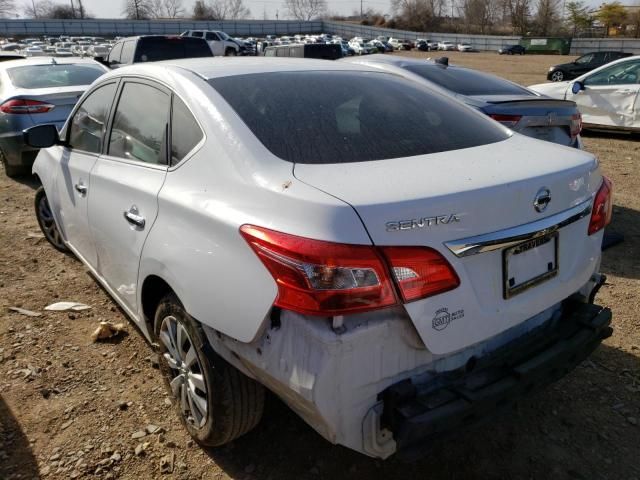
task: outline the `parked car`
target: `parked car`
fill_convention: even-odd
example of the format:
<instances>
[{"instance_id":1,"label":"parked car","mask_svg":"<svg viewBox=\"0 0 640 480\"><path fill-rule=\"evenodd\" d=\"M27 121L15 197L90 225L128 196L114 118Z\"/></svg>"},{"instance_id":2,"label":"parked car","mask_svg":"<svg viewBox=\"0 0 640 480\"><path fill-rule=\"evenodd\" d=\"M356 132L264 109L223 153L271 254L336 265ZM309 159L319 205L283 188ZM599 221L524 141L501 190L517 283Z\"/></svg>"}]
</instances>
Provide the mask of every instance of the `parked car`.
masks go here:
<instances>
[{"instance_id":1,"label":"parked car","mask_svg":"<svg viewBox=\"0 0 640 480\"><path fill-rule=\"evenodd\" d=\"M150 36L127 37L117 42L110 52L105 62L108 67L112 69L135 63L189 58L212 57L213 55L210 47L204 39L185 36L148 35Z\"/></svg>"},{"instance_id":2,"label":"parked car","mask_svg":"<svg viewBox=\"0 0 640 480\"><path fill-rule=\"evenodd\" d=\"M503 47L498 50L498 53L501 55L505 54L510 55L518 54L523 56L526 52L526 48L520 45L509 45Z\"/></svg>"},{"instance_id":3,"label":"parked car","mask_svg":"<svg viewBox=\"0 0 640 480\"><path fill-rule=\"evenodd\" d=\"M106 58L109 54L110 49L103 45L92 45L87 48L86 53L88 56L95 57L99 57Z\"/></svg>"},{"instance_id":4,"label":"parked car","mask_svg":"<svg viewBox=\"0 0 640 480\"><path fill-rule=\"evenodd\" d=\"M187 30L180 35L183 37L189 37L200 38L206 40L215 56L231 56L244 55L246 50L245 46L241 45L224 32L220 31L196 30Z\"/></svg>"},{"instance_id":5,"label":"parked car","mask_svg":"<svg viewBox=\"0 0 640 480\"><path fill-rule=\"evenodd\" d=\"M32 57L45 56L45 52L44 51L41 47L37 46L31 46L24 49L23 53L25 57Z\"/></svg>"},{"instance_id":6,"label":"parked car","mask_svg":"<svg viewBox=\"0 0 640 480\"><path fill-rule=\"evenodd\" d=\"M202 445L223 445L251 430L261 420L265 386L284 400L325 438L373 457L408 456L452 430L466 425L568 373L610 335L611 311L591 303L604 277L598 273L603 228L611 218L611 183L601 173L594 155L520 136L445 95L387 72L340 62L256 58L250 62L191 60L133 66L106 74L84 95L59 136L56 127L37 126L24 133L31 146L43 148L33 168L43 186L36 193L36 216L45 236L57 249L74 252L159 351L168 391L189 433Z\"/></svg>"},{"instance_id":7,"label":"parked car","mask_svg":"<svg viewBox=\"0 0 640 480\"><path fill-rule=\"evenodd\" d=\"M457 50L461 52L472 52L475 50L474 49L471 44L462 42L464 43L459 43L457 46Z\"/></svg>"},{"instance_id":8,"label":"parked car","mask_svg":"<svg viewBox=\"0 0 640 480\"><path fill-rule=\"evenodd\" d=\"M547 80L559 82L573 79L610 62L623 58L629 57L633 54L617 51L602 51L596 52L588 53L578 58L574 61L569 63L561 64L550 67L547 76Z\"/></svg>"},{"instance_id":9,"label":"parked car","mask_svg":"<svg viewBox=\"0 0 640 480\"><path fill-rule=\"evenodd\" d=\"M417 40L414 47L420 51L429 51L429 46L426 40Z\"/></svg>"},{"instance_id":10,"label":"parked car","mask_svg":"<svg viewBox=\"0 0 640 480\"><path fill-rule=\"evenodd\" d=\"M524 135L576 148L582 148L581 134L581 117L575 102L559 100L540 94L509 81L480 71L448 64L448 59L433 62L397 56L372 55L364 59L353 58L340 60L343 62L356 63L376 68L399 75L453 97L480 111L513 130Z\"/></svg>"},{"instance_id":11,"label":"parked car","mask_svg":"<svg viewBox=\"0 0 640 480\"><path fill-rule=\"evenodd\" d=\"M107 71L105 67L92 60L51 58L52 57L38 57L38 58L0 62L0 156L7 175L13 177L28 173L38 152L24 143L22 133L24 129L41 124L52 124L61 129L79 97L91 83Z\"/></svg>"},{"instance_id":12,"label":"parked car","mask_svg":"<svg viewBox=\"0 0 640 480\"><path fill-rule=\"evenodd\" d=\"M437 44L437 50L446 51L451 51L456 50L456 46L451 42L447 41L442 41Z\"/></svg>"},{"instance_id":13,"label":"parked car","mask_svg":"<svg viewBox=\"0 0 640 480\"><path fill-rule=\"evenodd\" d=\"M72 57L73 55L71 48L65 47L57 47L55 53L56 57Z\"/></svg>"},{"instance_id":14,"label":"parked car","mask_svg":"<svg viewBox=\"0 0 640 480\"><path fill-rule=\"evenodd\" d=\"M640 56L633 56L620 59L580 76L573 81L556 82L529 86L530 89L553 98L574 101L580 110L585 128L628 131L640 131Z\"/></svg>"}]
</instances>

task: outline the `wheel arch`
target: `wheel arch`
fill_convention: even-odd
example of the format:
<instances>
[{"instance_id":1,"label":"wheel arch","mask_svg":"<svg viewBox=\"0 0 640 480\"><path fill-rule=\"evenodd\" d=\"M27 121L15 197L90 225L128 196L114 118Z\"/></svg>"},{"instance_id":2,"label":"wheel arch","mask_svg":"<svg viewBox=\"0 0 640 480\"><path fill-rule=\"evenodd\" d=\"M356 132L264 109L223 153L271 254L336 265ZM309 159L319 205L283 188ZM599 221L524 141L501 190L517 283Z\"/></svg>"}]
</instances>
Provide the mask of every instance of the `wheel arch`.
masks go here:
<instances>
[{"instance_id":1,"label":"wheel arch","mask_svg":"<svg viewBox=\"0 0 640 480\"><path fill-rule=\"evenodd\" d=\"M159 276L154 274L149 274L144 280L140 290L141 302L141 311L144 323L146 327L149 337L155 341L154 317L158 306L163 298L169 294L173 293L179 298L177 293L166 280Z\"/></svg>"}]
</instances>

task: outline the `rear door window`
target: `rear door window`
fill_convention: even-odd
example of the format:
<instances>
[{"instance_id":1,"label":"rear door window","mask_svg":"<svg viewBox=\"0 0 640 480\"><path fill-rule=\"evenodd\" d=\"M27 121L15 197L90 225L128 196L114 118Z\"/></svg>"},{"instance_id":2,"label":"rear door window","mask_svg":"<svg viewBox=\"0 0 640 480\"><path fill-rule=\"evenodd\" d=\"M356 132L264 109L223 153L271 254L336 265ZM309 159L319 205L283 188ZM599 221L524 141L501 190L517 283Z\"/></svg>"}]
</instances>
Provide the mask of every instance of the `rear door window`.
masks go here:
<instances>
[{"instance_id":1,"label":"rear door window","mask_svg":"<svg viewBox=\"0 0 640 480\"><path fill-rule=\"evenodd\" d=\"M120 59L120 63L125 64L129 64L133 63L134 55L136 48L136 40L130 40L123 43L122 53Z\"/></svg>"},{"instance_id":2,"label":"rear door window","mask_svg":"<svg viewBox=\"0 0 640 480\"><path fill-rule=\"evenodd\" d=\"M202 130L191 112L180 98L175 95L173 99L172 118L171 125L172 129L171 138L171 165L175 165L187 156L198 144L202 140L203 136Z\"/></svg>"},{"instance_id":3,"label":"rear door window","mask_svg":"<svg viewBox=\"0 0 640 480\"><path fill-rule=\"evenodd\" d=\"M109 65L116 65L120 63L120 59L123 47L123 43L117 43L112 49L108 56L108 61Z\"/></svg>"},{"instance_id":4,"label":"rear door window","mask_svg":"<svg viewBox=\"0 0 640 480\"><path fill-rule=\"evenodd\" d=\"M148 37L139 39L139 46L137 51L135 60L136 62L159 61L186 58L211 57L212 53L210 47L204 40L191 37Z\"/></svg>"},{"instance_id":5,"label":"rear door window","mask_svg":"<svg viewBox=\"0 0 640 480\"><path fill-rule=\"evenodd\" d=\"M120 158L158 165L166 165L167 161L166 153L170 97L166 92L147 84L129 81L124 84L115 113L109 141L108 154Z\"/></svg>"},{"instance_id":6,"label":"rear door window","mask_svg":"<svg viewBox=\"0 0 640 480\"><path fill-rule=\"evenodd\" d=\"M328 72L311 71L307 72L282 72L253 74L215 78L208 81L231 106L262 144L275 155L286 161L311 164L324 164L369 161L413 156L473 147L498 142L509 137L507 131L481 114L416 83L385 73L338 71Z\"/></svg>"}]
</instances>

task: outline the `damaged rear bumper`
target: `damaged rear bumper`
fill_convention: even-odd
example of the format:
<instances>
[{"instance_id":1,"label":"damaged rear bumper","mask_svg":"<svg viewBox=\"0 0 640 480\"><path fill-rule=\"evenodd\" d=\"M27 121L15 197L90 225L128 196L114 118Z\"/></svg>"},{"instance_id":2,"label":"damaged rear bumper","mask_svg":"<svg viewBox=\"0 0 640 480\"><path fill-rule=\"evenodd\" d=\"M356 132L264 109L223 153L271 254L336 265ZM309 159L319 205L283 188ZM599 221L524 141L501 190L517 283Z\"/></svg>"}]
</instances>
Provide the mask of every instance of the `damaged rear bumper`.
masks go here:
<instances>
[{"instance_id":1,"label":"damaged rear bumper","mask_svg":"<svg viewBox=\"0 0 640 480\"><path fill-rule=\"evenodd\" d=\"M451 431L468 425L488 415L500 407L508 405L536 390L564 376L593 352L603 339L611 335L611 310L596 305L567 301L563 306L563 312L560 317L540 327L525 338L508 343L485 357L467 363L466 367L455 371L443 373L436 383L432 380L421 384L419 378L407 379L390 386L381 395L383 402L380 426L393 434L397 456L410 459L422 454L431 441Z\"/></svg>"}]
</instances>

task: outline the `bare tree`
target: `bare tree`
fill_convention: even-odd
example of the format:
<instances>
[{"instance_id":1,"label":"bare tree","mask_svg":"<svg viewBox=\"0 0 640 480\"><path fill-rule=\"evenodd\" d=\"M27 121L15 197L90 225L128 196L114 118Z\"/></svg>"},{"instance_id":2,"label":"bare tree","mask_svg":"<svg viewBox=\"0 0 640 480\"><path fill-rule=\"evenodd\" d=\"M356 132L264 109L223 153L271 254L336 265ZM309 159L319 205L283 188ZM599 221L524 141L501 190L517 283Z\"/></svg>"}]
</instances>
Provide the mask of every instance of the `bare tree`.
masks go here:
<instances>
[{"instance_id":1,"label":"bare tree","mask_svg":"<svg viewBox=\"0 0 640 480\"><path fill-rule=\"evenodd\" d=\"M507 0L508 4L507 4L513 32L520 35L526 35L530 24L531 4L531 0Z\"/></svg>"},{"instance_id":2,"label":"bare tree","mask_svg":"<svg viewBox=\"0 0 640 480\"><path fill-rule=\"evenodd\" d=\"M560 14L559 10L560 6L560 0L539 0L538 2L534 20L537 34L542 36L546 36L552 34L560 24Z\"/></svg>"},{"instance_id":3,"label":"bare tree","mask_svg":"<svg viewBox=\"0 0 640 480\"><path fill-rule=\"evenodd\" d=\"M440 21L440 17L445 5L444 1L438 0L392 0L391 5L395 16L396 28L418 31L425 31L432 30ZM437 8L437 12L434 12L433 8Z\"/></svg>"},{"instance_id":4,"label":"bare tree","mask_svg":"<svg viewBox=\"0 0 640 480\"><path fill-rule=\"evenodd\" d=\"M323 15L327 10L327 0L284 0L284 6L292 18L302 21L308 21L316 17Z\"/></svg>"},{"instance_id":5,"label":"bare tree","mask_svg":"<svg viewBox=\"0 0 640 480\"><path fill-rule=\"evenodd\" d=\"M25 17L30 18L47 18L54 5L50 0L32 0L26 3L23 9L23 13Z\"/></svg>"},{"instance_id":6,"label":"bare tree","mask_svg":"<svg viewBox=\"0 0 640 480\"><path fill-rule=\"evenodd\" d=\"M150 16L153 18L179 18L184 16L185 11L182 4L182 0L151 0Z\"/></svg>"},{"instance_id":7,"label":"bare tree","mask_svg":"<svg viewBox=\"0 0 640 480\"><path fill-rule=\"evenodd\" d=\"M13 0L0 0L0 17L6 17L13 16L13 15L15 11L15 4Z\"/></svg>"},{"instance_id":8,"label":"bare tree","mask_svg":"<svg viewBox=\"0 0 640 480\"><path fill-rule=\"evenodd\" d=\"M230 20L243 19L249 17L251 13L249 8L244 5L243 0L213 0L210 5L214 17L221 20L230 19Z\"/></svg>"},{"instance_id":9,"label":"bare tree","mask_svg":"<svg viewBox=\"0 0 640 480\"><path fill-rule=\"evenodd\" d=\"M202 0L196 0L194 4L192 16L193 20L214 20L213 15L214 16L213 12L209 6Z\"/></svg>"},{"instance_id":10,"label":"bare tree","mask_svg":"<svg viewBox=\"0 0 640 480\"><path fill-rule=\"evenodd\" d=\"M477 32L484 34L494 21L494 16L497 11L496 6L492 0L463 0L461 8L461 12L464 18L466 25L466 31L470 33Z\"/></svg>"},{"instance_id":11,"label":"bare tree","mask_svg":"<svg viewBox=\"0 0 640 480\"><path fill-rule=\"evenodd\" d=\"M152 18L153 10L153 3L149 0L125 0L124 3L123 13L127 19L132 19L137 20L148 19Z\"/></svg>"}]
</instances>

